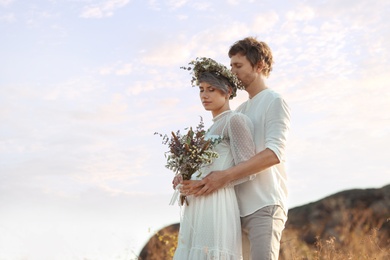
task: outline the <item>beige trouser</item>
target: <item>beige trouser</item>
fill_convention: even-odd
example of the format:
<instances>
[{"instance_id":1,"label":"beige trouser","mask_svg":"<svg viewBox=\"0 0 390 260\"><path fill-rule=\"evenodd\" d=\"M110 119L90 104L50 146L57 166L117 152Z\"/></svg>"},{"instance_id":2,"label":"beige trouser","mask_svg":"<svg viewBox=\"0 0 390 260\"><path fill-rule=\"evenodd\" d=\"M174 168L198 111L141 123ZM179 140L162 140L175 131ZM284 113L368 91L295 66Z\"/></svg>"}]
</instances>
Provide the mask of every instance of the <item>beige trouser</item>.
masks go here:
<instances>
[{"instance_id":1,"label":"beige trouser","mask_svg":"<svg viewBox=\"0 0 390 260\"><path fill-rule=\"evenodd\" d=\"M274 205L276 206L269 206L262 208L250 215L241 218L241 221L243 233L243 254L244 260L277 260L279 255L280 243L283 229L284 229L287 218L281 207Z\"/></svg>"}]
</instances>

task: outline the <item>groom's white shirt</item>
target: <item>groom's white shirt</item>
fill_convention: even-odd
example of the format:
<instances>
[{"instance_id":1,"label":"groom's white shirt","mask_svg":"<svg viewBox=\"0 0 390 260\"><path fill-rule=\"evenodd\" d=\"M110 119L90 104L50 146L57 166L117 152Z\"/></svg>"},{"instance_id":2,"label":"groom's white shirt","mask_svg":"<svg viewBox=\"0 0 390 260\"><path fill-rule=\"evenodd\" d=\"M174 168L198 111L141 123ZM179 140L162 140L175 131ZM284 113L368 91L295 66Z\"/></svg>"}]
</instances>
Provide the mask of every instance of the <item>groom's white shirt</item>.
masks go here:
<instances>
[{"instance_id":1,"label":"groom's white shirt","mask_svg":"<svg viewBox=\"0 0 390 260\"><path fill-rule=\"evenodd\" d=\"M273 151L279 159L280 163L258 173L254 179L235 186L241 217L249 215L266 206L275 205L279 205L283 210L287 217L287 197L288 193L287 186L287 178L285 168L285 150L287 137L290 126L290 111L288 106L281 96L277 93L269 89L265 89L239 106L236 110L248 116L251 120L254 126L254 141L256 148L256 153L260 152L267 148Z\"/></svg>"}]
</instances>

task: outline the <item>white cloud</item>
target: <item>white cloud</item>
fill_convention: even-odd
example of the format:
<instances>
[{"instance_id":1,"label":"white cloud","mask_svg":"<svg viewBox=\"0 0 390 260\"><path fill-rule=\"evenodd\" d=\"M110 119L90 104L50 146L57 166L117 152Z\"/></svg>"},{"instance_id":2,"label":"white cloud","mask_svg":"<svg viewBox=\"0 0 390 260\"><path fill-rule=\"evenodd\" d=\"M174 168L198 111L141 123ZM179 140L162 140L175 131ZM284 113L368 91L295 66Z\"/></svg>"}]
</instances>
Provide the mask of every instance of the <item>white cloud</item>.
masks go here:
<instances>
[{"instance_id":1,"label":"white cloud","mask_svg":"<svg viewBox=\"0 0 390 260\"><path fill-rule=\"evenodd\" d=\"M315 12L313 8L308 6L300 6L295 9L287 12L286 17L288 22L289 21L308 21L314 18L315 16Z\"/></svg>"},{"instance_id":2,"label":"white cloud","mask_svg":"<svg viewBox=\"0 0 390 260\"><path fill-rule=\"evenodd\" d=\"M97 5L92 5L86 6L80 16L84 18L101 18L111 16L113 15L115 10L119 9L127 5L130 1L131 0L109 0Z\"/></svg>"},{"instance_id":3,"label":"white cloud","mask_svg":"<svg viewBox=\"0 0 390 260\"><path fill-rule=\"evenodd\" d=\"M309 26L305 26L302 31L304 33L309 34L313 34L318 32L318 28L316 26L308 25Z\"/></svg>"},{"instance_id":4,"label":"white cloud","mask_svg":"<svg viewBox=\"0 0 390 260\"><path fill-rule=\"evenodd\" d=\"M103 67L98 70L99 74L104 75L108 75L112 74L113 68L111 67Z\"/></svg>"},{"instance_id":5,"label":"white cloud","mask_svg":"<svg viewBox=\"0 0 390 260\"><path fill-rule=\"evenodd\" d=\"M181 65L186 64L191 60L198 56L205 56L217 59L220 55L225 60L227 60L227 51L229 46L235 41L248 35L250 30L245 23L233 22L234 23L213 26L194 35L187 35L184 33L180 34L175 37L170 37L164 40L161 40L159 45L153 47L154 49L141 52L142 56L140 59L144 64L149 65L165 67L176 65L183 66Z\"/></svg>"},{"instance_id":6,"label":"white cloud","mask_svg":"<svg viewBox=\"0 0 390 260\"><path fill-rule=\"evenodd\" d=\"M229 0L227 1L229 5L233 5L234 6L238 5L241 1L239 0Z\"/></svg>"},{"instance_id":7,"label":"white cloud","mask_svg":"<svg viewBox=\"0 0 390 260\"><path fill-rule=\"evenodd\" d=\"M95 116L95 120L99 120L101 122L120 123L126 121L129 117L128 112L129 106L128 102L130 101L122 94L118 93L114 93L105 98L109 101L106 103L100 103L96 104L97 108L94 110L96 111Z\"/></svg>"},{"instance_id":8,"label":"white cloud","mask_svg":"<svg viewBox=\"0 0 390 260\"><path fill-rule=\"evenodd\" d=\"M167 3L170 8L174 9L174 10L179 8L185 5L188 1L189 0L168 0L168 2Z\"/></svg>"},{"instance_id":9,"label":"white cloud","mask_svg":"<svg viewBox=\"0 0 390 260\"><path fill-rule=\"evenodd\" d=\"M115 143L101 143L99 147L94 147L94 153L88 156L83 158L82 171L74 175L75 180L82 183L95 186L95 187L112 194L122 193L127 194L132 190L131 187L139 182L137 179L142 176L149 174L145 169L145 165L150 159L150 154L146 152L144 146L134 146L125 150L122 148L118 149Z\"/></svg>"},{"instance_id":10,"label":"white cloud","mask_svg":"<svg viewBox=\"0 0 390 260\"><path fill-rule=\"evenodd\" d=\"M180 20L186 20L190 17L187 15L186 15L180 14L182 15L177 15L177 19Z\"/></svg>"},{"instance_id":11,"label":"white cloud","mask_svg":"<svg viewBox=\"0 0 390 260\"><path fill-rule=\"evenodd\" d=\"M212 29L207 31L207 35L206 42L210 44L209 46L211 46L215 43L221 42L228 45L221 50L227 57L227 51L231 44L240 39L245 37L249 35L251 30L245 22L234 21L223 25L217 25ZM202 42L198 43L202 45Z\"/></svg>"},{"instance_id":12,"label":"white cloud","mask_svg":"<svg viewBox=\"0 0 390 260\"><path fill-rule=\"evenodd\" d=\"M43 95L43 99L47 100L68 99L72 99L74 100L85 97L85 93L89 93L89 98L91 93L96 93L102 90L102 84L98 80L90 78L73 78L75 79L70 79L62 83L60 83L55 86L49 86L47 90L45 87L42 91L44 91Z\"/></svg>"},{"instance_id":13,"label":"white cloud","mask_svg":"<svg viewBox=\"0 0 390 260\"><path fill-rule=\"evenodd\" d=\"M270 12L257 16L255 19L253 23L253 27L252 30L257 33L266 33L270 31L275 25L279 20L279 17L277 13L275 12Z\"/></svg>"},{"instance_id":14,"label":"white cloud","mask_svg":"<svg viewBox=\"0 0 390 260\"><path fill-rule=\"evenodd\" d=\"M14 2L16 0L0 0L0 5L3 6L7 6Z\"/></svg>"},{"instance_id":15,"label":"white cloud","mask_svg":"<svg viewBox=\"0 0 390 260\"><path fill-rule=\"evenodd\" d=\"M133 68L132 64L124 64L120 69L116 71L116 74L119 75L127 75L131 74L131 73L133 69Z\"/></svg>"},{"instance_id":16,"label":"white cloud","mask_svg":"<svg viewBox=\"0 0 390 260\"><path fill-rule=\"evenodd\" d=\"M347 0L342 2L335 0L325 2L327 3L319 6L313 5L313 8L316 9L316 14L322 19L332 19L336 18L347 21L352 27L359 26L357 27L363 26L364 27L368 25L375 24L381 27L380 21L387 18L382 15L387 12L390 5L389 1L383 0L370 2L362 0Z\"/></svg>"},{"instance_id":17,"label":"white cloud","mask_svg":"<svg viewBox=\"0 0 390 260\"><path fill-rule=\"evenodd\" d=\"M16 21L16 18L14 13L11 13L7 14L0 16L0 21L3 21L7 23L11 23Z\"/></svg>"},{"instance_id":18,"label":"white cloud","mask_svg":"<svg viewBox=\"0 0 390 260\"><path fill-rule=\"evenodd\" d=\"M188 47L191 43L187 41L180 40L176 39L165 43L161 43L154 49L145 53L141 58L141 62L147 65L159 66L163 67L170 66L182 63L190 58L190 51Z\"/></svg>"},{"instance_id":19,"label":"white cloud","mask_svg":"<svg viewBox=\"0 0 390 260\"><path fill-rule=\"evenodd\" d=\"M156 89L156 85L152 81L146 82L136 81L138 82L134 82L131 86L130 85L127 89L126 93L129 95L138 95L143 92L148 92Z\"/></svg>"},{"instance_id":20,"label":"white cloud","mask_svg":"<svg viewBox=\"0 0 390 260\"><path fill-rule=\"evenodd\" d=\"M132 63L126 63L119 61L117 62L113 63L115 64L105 66L98 69L98 73L101 75L110 75L114 74L120 76L125 76L131 74L133 71L133 67Z\"/></svg>"},{"instance_id":21,"label":"white cloud","mask_svg":"<svg viewBox=\"0 0 390 260\"><path fill-rule=\"evenodd\" d=\"M164 98L166 99L162 99L159 103L165 108L175 107L180 101L178 98Z\"/></svg>"},{"instance_id":22,"label":"white cloud","mask_svg":"<svg viewBox=\"0 0 390 260\"><path fill-rule=\"evenodd\" d=\"M148 4L151 9L154 10L161 10L160 5L162 3L156 0L148 0Z\"/></svg>"},{"instance_id":23,"label":"white cloud","mask_svg":"<svg viewBox=\"0 0 390 260\"><path fill-rule=\"evenodd\" d=\"M227 66L229 66L229 60L227 54L229 46L238 39L245 37L250 34L250 29L245 23L233 22L234 23L220 25L219 23L196 34L188 36L184 34L180 37L171 42L171 40L161 45L153 51L148 51L146 56L142 60L147 64L152 65L151 60L154 60L158 64L163 64L167 66L188 64L186 63L198 56L204 56L213 58L223 63Z\"/></svg>"},{"instance_id":24,"label":"white cloud","mask_svg":"<svg viewBox=\"0 0 390 260\"><path fill-rule=\"evenodd\" d=\"M139 96L140 94L144 94L149 95L149 93L155 90L162 89L170 90L183 88L183 82L177 78L181 77L180 73L184 78L186 76L184 70L180 70L179 67L174 67L174 72L167 70L167 72L160 74L152 75L154 74L150 73L151 76L144 80L134 80L126 89L125 93L130 96ZM164 98L160 96L159 98Z\"/></svg>"},{"instance_id":25,"label":"white cloud","mask_svg":"<svg viewBox=\"0 0 390 260\"><path fill-rule=\"evenodd\" d=\"M198 2L198 1L194 3L191 6L197 10L202 11L208 10L211 6L212 4L208 1L202 2Z\"/></svg>"}]
</instances>

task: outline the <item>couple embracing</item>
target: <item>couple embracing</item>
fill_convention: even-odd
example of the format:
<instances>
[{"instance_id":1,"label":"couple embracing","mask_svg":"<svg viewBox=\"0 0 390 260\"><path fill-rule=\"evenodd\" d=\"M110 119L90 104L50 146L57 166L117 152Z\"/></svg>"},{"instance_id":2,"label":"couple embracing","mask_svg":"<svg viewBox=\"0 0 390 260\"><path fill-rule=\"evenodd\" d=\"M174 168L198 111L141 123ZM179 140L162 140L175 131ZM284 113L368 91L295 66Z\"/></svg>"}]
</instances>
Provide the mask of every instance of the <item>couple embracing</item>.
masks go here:
<instances>
[{"instance_id":1,"label":"couple embracing","mask_svg":"<svg viewBox=\"0 0 390 260\"><path fill-rule=\"evenodd\" d=\"M213 123L205 135L222 137L222 141L215 148L219 155L211 164L202 168L199 174L194 174L191 180L182 181L177 178L173 179L174 189L180 183L180 190L187 198L190 204L185 206L181 221L177 248L173 259L180 260L221 259L228 260L242 260L242 231L249 239L251 260L278 259L281 238L287 217L287 188L284 161L285 147L290 125L290 111L287 104L281 96L266 86L265 81L272 69L273 60L272 53L268 45L252 37L248 37L234 43L229 50L231 70L210 59L215 64L209 68L217 67L224 70L223 74L211 69L198 73L194 72L199 89L200 98L204 108L212 113ZM230 110L229 100L236 96L237 88L243 88L249 95L249 99L238 107L235 112ZM205 61L200 58L199 63Z\"/></svg>"}]
</instances>

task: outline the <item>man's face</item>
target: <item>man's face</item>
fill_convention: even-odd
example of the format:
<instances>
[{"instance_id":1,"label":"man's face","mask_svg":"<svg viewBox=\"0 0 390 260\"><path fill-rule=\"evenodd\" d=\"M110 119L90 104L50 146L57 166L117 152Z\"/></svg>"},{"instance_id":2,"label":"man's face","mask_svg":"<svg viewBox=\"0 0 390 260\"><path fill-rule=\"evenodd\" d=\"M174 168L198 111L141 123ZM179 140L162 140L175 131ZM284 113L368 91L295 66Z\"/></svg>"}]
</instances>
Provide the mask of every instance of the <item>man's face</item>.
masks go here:
<instances>
[{"instance_id":1,"label":"man's face","mask_svg":"<svg viewBox=\"0 0 390 260\"><path fill-rule=\"evenodd\" d=\"M235 74L237 75L238 79L240 79L245 87L245 88L249 86L255 79L255 78L259 76L256 72L256 69L252 67L251 63L249 61L246 56L239 53L238 53L230 58L231 71Z\"/></svg>"}]
</instances>

